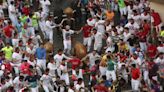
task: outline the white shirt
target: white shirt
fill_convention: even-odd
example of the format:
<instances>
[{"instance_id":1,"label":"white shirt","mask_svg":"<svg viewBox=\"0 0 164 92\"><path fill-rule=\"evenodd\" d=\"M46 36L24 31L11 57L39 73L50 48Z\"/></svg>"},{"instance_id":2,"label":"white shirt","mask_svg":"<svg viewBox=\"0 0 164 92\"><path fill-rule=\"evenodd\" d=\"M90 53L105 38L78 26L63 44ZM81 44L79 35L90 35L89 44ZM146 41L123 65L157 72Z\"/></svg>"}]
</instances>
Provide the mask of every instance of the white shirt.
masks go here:
<instances>
[{"instance_id":1,"label":"white shirt","mask_svg":"<svg viewBox=\"0 0 164 92\"><path fill-rule=\"evenodd\" d=\"M127 7L128 15L128 19L133 18L131 17L133 13L133 9L130 8L130 6Z\"/></svg>"},{"instance_id":2,"label":"white shirt","mask_svg":"<svg viewBox=\"0 0 164 92\"><path fill-rule=\"evenodd\" d=\"M46 31L53 31L53 28L57 27L56 26L56 24L52 21L47 20L46 23Z\"/></svg>"},{"instance_id":3,"label":"white shirt","mask_svg":"<svg viewBox=\"0 0 164 92\"><path fill-rule=\"evenodd\" d=\"M42 43L43 43L43 42L40 35L36 35L38 36L32 37L34 45L37 45L35 46L39 47L39 42Z\"/></svg>"},{"instance_id":4,"label":"white shirt","mask_svg":"<svg viewBox=\"0 0 164 92\"><path fill-rule=\"evenodd\" d=\"M115 49L116 48L112 45L108 46L108 47L105 51L105 53L108 53L109 51L113 53Z\"/></svg>"},{"instance_id":5,"label":"white shirt","mask_svg":"<svg viewBox=\"0 0 164 92\"><path fill-rule=\"evenodd\" d=\"M143 21L145 20L150 21L151 17L148 13L146 16L143 12L141 15L142 22Z\"/></svg>"},{"instance_id":6,"label":"white shirt","mask_svg":"<svg viewBox=\"0 0 164 92\"><path fill-rule=\"evenodd\" d=\"M18 45L19 39L12 39L12 45L15 47L19 46Z\"/></svg>"},{"instance_id":7,"label":"white shirt","mask_svg":"<svg viewBox=\"0 0 164 92\"><path fill-rule=\"evenodd\" d=\"M81 83L83 84L77 84L76 83L75 88L78 92L80 89L80 88L84 88L84 82Z\"/></svg>"},{"instance_id":8,"label":"white shirt","mask_svg":"<svg viewBox=\"0 0 164 92\"><path fill-rule=\"evenodd\" d=\"M140 67L142 63L142 62L140 58L139 57L136 59L135 59L132 57L131 59L133 63L138 64Z\"/></svg>"},{"instance_id":9,"label":"white shirt","mask_svg":"<svg viewBox=\"0 0 164 92\"><path fill-rule=\"evenodd\" d=\"M45 0L40 0L40 3L43 10L43 12L48 13L49 11L49 7L51 4L49 0L43 1Z\"/></svg>"},{"instance_id":10,"label":"white shirt","mask_svg":"<svg viewBox=\"0 0 164 92\"><path fill-rule=\"evenodd\" d=\"M103 36L103 34L99 32L97 32L94 36L95 41L94 44L102 44Z\"/></svg>"},{"instance_id":11,"label":"white shirt","mask_svg":"<svg viewBox=\"0 0 164 92\"><path fill-rule=\"evenodd\" d=\"M64 28L62 31L63 36L63 40L70 40L71 38L71 34L74 34L74 32L75 31L71 30L66 31Z\"/></svg>"},{"instance_id":12,"label":"white shirt","mask_svg":"<svg viewBox=\"0 0 164 92\"><path fill-rule=\"evenodd\" d=\"M116 26L116 27L118 34L122 34L120 33L123 32L124 29L121 25L120 27Z\"/></svg>"},{"instance_id":13,"label":"white shirt","mask_svg":"<svg viewBox=\"0 0 164 92\"><path fill-rule=\"evenodd\" d=\"M14 52L12 55L12 57L17 63L21 63L22 57L23 56L19 53Z\"/></svg>"},{"instance_id":14,"label":"white shirt","mask_svg":"<svg viewBox=\"0 0 164 92\"><path fill-rule=\"evenodd\" d=\"M68 92L76 92L70 88L69 87Z\"/></svg>"},{"instance_id":15,"label":"white shirt","mask_svg":"<svg viewBox=\"0 0 164 92\"><path fill-rule=\"evenodd\" d=\"M160 64L160 63L164 63L164 58L162 59L161 59L158 57L155 61L155 63Z\"/></svg>"},{"instance_id":16,"label":"white shirt","mask_svg":"<svg viewBox=\"0 0 164 92\"><path fill-rule=\"evenodd\" d=\"M129 32L133 34L134 33L139 29L139 26L135 21L132 25L130 22L128 23L124 26L129 28Z\"/></svg>"},{"instance_id":17,"label":"white shirt","mask_svg":"<svg viewBox=\"0 0 164 92\"><path fill-rule=\"evenodd\" d=\"M105 21L101 20L98 20L100 21L96 22L95 26L97 29L97 31L103 34L105 33L105 25L102 23Z\"/></svg>"},{"instance_id":18,"label":"white shirt","mask_svg":"<svg viewBox=\"0 0 164 92\"><path fill-rule=\"evenodd\" d=\"M65 65L60 65L59 70L60 68L62 72L63 71L62 75L66 74L67 72L67 66L66 65L64 66ZM65 77L61 78L61 79L65 79L63 78Z\"/></svg>"},{"instance_id":19,"label":"white shirt","mask_svg":"<svg viewBox=\"0 0 164 92\"><path fill-rule=\"evenodd\" d=\"M0 18L3 18L4 16L3 8L4 8L1 4L0 7Z\"/></svg>"},{"instance_id":20,"label":"white shirt","mask_svg":"<svg viewBox=\"0 0 164 92\"><path fill-rule=\"evenodd\" d=\"M110 24L106 26L106 31L108 31L112 29L112 24L111 26Z\"/></svg>"},{"instance_id":21,"label":"white shirt","mask_svg":"<svg viewBox=\"0 0 164 92\"><path fill-rule=\"evenodd\" d=\"M57 68L57 67L54 61L54 63L49 62L47 66L48 69L50 70L49 75L51 76L55 75L55 71Z\"/></svg>"},{"instance_id":22,"label":"white shirt","mask_svg":"<svg viewBox=\"0 0 164 92\"><path fill-rule=\"evenodd\" d=\"M109 36L106 41L107 45L112 45L113 43L113 41L111 37Z\"/></svg>"},{"instance_id":23,"label":"white shirt","mask_svg":"<svg viewBox=\"0 0 164 92\"><path fill-rule=\"evenodd\" d=\"M49 85L51 82L51 77L48 75L43 74L41 78L40 79L43 83L43 85Z\"/></svg>"},{"instance_id":24,"label":"white shirt","mask_svg":"<svg viewBox=\"0 0 164 92\"><path fill-rule=\"evenodd\" d=\"M132 15L132 17L137 24L140 25L141 23L141 16L139 15Z\"/></svg>"},{"instance_id":25,"label":"white shirt","mask_svg":"<svg viewBox=\"0 0 164 92\"><path fill-rule=\"evenodd\" d=\"M14 88L17 89L21 89L23 87L24 83L24 82L19 80L19 76L18 76L13 80Z\"/></svg>"},{"instance_id":26,"label":"white shirt","mask_svg":"<svg viewBox=\"0 0 164 92\"><path fill-rule=\"evenodd\" d=\"M132 36L131 33L128 33L124 32L123 35L124 40L126 43L128 39Z\"/></svg>"},{"instance_id":27,"label":"white shirt","mask_svg":"<svg viewBox=\"0 0 164 92\"><path fill-rule=\"evenodd\" d=\"M68 57L64 54L61 55L57 54L54 56L54 60L56 61L57 68L59 66L61 62L64 58L67 59L72 59Z\"/></svg>"},{"instance_id":28,"label":"white shirt","mask_svg":"<svg viewBox=\"0 0 164 92\"><path fill-rule=\"evenodd\" d=\"M95 61L100 58L100 57L101 56L96 53L94 56L93 53L90 53L86 56L89 57L90 64L91 66L95 65Z\"/></svg>"},{"instance_id":29,"label":"white shirt","mask_svg":"<svg viewBox=\"0 0 164 92\"><path fill-rule=\"evenodd\" d=\"M36 49L33 47L32 49L29 47L26 48L27 53L31 54L35 54Z\"/></svg>"},{"instance_id":30,"label":"white shirt","mask_svg":"<svg viewBox=\"0 0 164 92\"><path fill-rule=\"evenodd\" d=\"M158 46L157 48L158 52L160 52L164 53L164 46Z\"/></svg>"},{"instance_id":31,"label":"white shirt","mask_svg":"<svg viewBox=\"0 0 164 92\"><path fill-rule=\"evenodd\" d=\"M9 14L9 16L16 16L16 11L15 6L11 5L10 4L8 8Z\"/></svg>"}]
</instances>

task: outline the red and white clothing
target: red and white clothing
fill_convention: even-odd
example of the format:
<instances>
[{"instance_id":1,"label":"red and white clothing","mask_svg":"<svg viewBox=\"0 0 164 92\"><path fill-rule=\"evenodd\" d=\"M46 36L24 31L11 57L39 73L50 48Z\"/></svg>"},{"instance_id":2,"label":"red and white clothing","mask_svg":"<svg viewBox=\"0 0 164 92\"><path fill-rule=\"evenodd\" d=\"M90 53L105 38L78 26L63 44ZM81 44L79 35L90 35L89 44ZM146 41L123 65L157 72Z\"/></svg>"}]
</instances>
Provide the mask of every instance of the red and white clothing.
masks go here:
<instances>
[{"instance_id":1,"label":"red and white clothing","mask_svg":"<svg viewBox=\"0 0 164 92\"><path fill-rule=\"evenodd\" d=\"M76 71L77 68L80 67L81 63L80 59L76 58L72 58L74 59L71 59L67 62L70 62L72 65L72 74L76 76L76 77L81 78L83 78L82 73L82 69L79 69L79 75L77 76Z\"/></svg>"},{"instance_id":2,"label":"red and white clothing","mask_svg":"<svg viewBox=\"0 0 164 92\"><path fill-rule=\"evenodd\" d=\"M161 32L161 29L162 25L163 25L159 14L155 12L154 12L152 13L151 14L151 21L156 28L156 29L157 34L160 30Z\"/></svg>"},{"instance_id":3,"label":"red and white clothing","mask_svg":"<svg viewBox=\"0 0 164 92\"><path fill-rule=\"evenodd\" d=\"M24 63L22 63L20 67L20 69L21 73L27 75L31 75L30 68L30 64L26 62Z\"/></svg>"},{"instance_id":4,"label":"red and white clothing","mask_svg":"<svg viewBox=\"0 0 164 92\"><path fill-rule=\"evenodd\" d=\"M81 28L83 29L81 29L83 32L83 43L86 47L87 45L87 51L90 51L92 41L91 34L91 30L93 27L88 25Z\"/></svg>"},{"instance_id":5,"label":"red and white clothing","mask_svg":"<svg viewBox=\"0 0 164 92\"><path fill-rule=\"evenodd\" d=\"M139 90L140 80L139 82L140 74L140 69L138 68L133 68L135 69L131 69L131 74L132 78L131 81L132 90L134 91L138 91Z\"/></svg>"},{"instance_id":6,"label":"red and white clothing","mask_svg":"<svg viewBox=\"0 0 164 92\"><path fill-rule=\"evenodd\" d=\"M13 35L14 27L10 25L9 25L5 27L4 26L3 31L4 33L7 38L11 38Z\"/></svg>"},{"instance_id":7,"label":"red and white clothing","mask_svg":"<svg viewBox=\"0 0 164 92\"><path fill-rule=\"evenodd\" d=\"M157 47L154 45L150 45L149 47L148 45L147 52L149 57L151 58L155 58L155 57L157 53Z\"/></svg>"}]
</instances>

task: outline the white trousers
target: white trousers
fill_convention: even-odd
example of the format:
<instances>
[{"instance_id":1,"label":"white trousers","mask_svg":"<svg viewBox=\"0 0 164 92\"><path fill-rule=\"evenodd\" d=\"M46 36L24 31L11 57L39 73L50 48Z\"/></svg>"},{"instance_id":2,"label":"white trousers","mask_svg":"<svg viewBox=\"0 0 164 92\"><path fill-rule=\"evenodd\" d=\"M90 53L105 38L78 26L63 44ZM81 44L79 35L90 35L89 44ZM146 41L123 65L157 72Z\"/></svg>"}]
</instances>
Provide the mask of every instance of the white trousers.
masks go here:
<instances>
[{"instance_id":1,"label":"white trousers","mask_svg":"<svg viewBox=\"0 0 164 92\"><path fill-rule=\"evenodd\" d=\"M122 15L126 15L127 14L127 10L125 6L124 8L119 8L121 16Z\"/></svg>"},{"instance_id":2,"label":"white trousers","mask_svg":"<svg viewBox=\"0 0 164 92\"><path fill-rule=\"evenodd\" d=\"M53 30L47 30L46 33L46 39L47 37L52 44L53 42Z\"/></svg>"},{"instance_id":3,"label":"white trousers","mask_svg":"<svg viewBox=\"0 0 164 92\"><path fill-rule=\"evenodd\" d=\"M72 45L71 44L71 40L63 40L64 48L64 53L69 54L71 53L71 49Z\"/></svg>"},{"instance_id":4,"label":"white trousers","mask_svg":"<svg viewBox=\"0 0 164 92\"><path fill-rule=\"evenodd\" d=\"M28 27L27 30L29 30L29 37L35 37L35 31L34 27Z\"/></svg>"},{"instance_id":5,"label":"white trousers","mask_svg":"<svg viewBox=\"0 0 164 92\"><path fill-rule=\"evenodd\" d=\"M98 44L94 44L94 50L98 51L99 53L101 51L102 47L102 43Z\"/></svg>"},{"instance_id":6,"label":"white trousers","mask_svg":"<svg viewBox=\"0 0 164 92\"><path fill-rule=\"evenodd\" d=\"M54 92L53 87L51 84L46 84L48 85L42 85L45 92Z\"/></svg>"},{"instance_id":7,"label":"white trousers","mask_svg":"<svg viewBox=\"0 0 164 92\"><path fill-rule=\"evenodd\" d=\"M13 25L16 26L18 22L17 17L14 15L9 15L9 17Z\"/></svg>"},{"instance_id":8,"label":"white trousers","mask_svg":"<svg viewBox=\"0 0 164 92\"><path fill-rule=\"evenodd\" d=\"M107 68L105 67L100 66L100 68L99 66L101 76L106 75Z\"/></svg>"},{"instance_id":9,"label":"white trousers","mask_svg":"<svg viewBox=\"0 0 164 92\"><path fill-rule=\"evenodd\" d=\"M69 77L68 73L63 73L61 76L61 80L64 80L67 86L68 85L70 84Z\"/></svg>"},{"instance_id":10,"label":"white trousers","mask_svg":"<svg viewBox=\"0 0 164 92\"><path fill-rule=\"evenodd\" d=\"M114 70L112 71L107 70L106 74L107 80L111 79L111 77L113 81L116 81L116 74Z\"/></svg>"},{"instance_id":11,"label":"white trousers","mask_svg":"<svg viewBox=\"0 0 164 92\"><path fill-rule=\"evenodd\" d=\"M68 49L71 50L71 40L63 40L64 48L64 49Z\"/></svg>"},{"instance_id":12,"label":"white trousers","mask_svg":"<svg viewBox=\"0 0 164 92\"><path fill-rule=\"evenodd\" d=\"M83 43L86 47L87 45L87 51L90 51L91 47L92 39L91 37L84 37L83 39Z\"/></svg>"},{"instance_id":13,"label":"white trousers","mask_svg":"<svg viewBox=\"0 0 164 92\"><path fill-rule=\"evenodd\" d=\"M46 36L45 30L46 32L45 28L45 24L46 25L45 21L39 21L39 26L44 36L45 38Z\"/></svg>"},{"instance_id":14,"label":"white trousers","mask_svg":"<svg viewBox=\"0 0 164 92\"><path fill-rule=\"evenodd\" d=\"M36 88L30 88L31 92L39 92L39 91L38 87L34 87Z\"/></svg>"},{"instance_id":15,"label":"white trousers","mask_svg":"<svg viewBox=\"0 0 164 92\"><path fill-rule=\"evenodd\" d=\"M131 81L132 91L138 92L139 88L140 82L141 81L132 79Z\"/></svg>"},{"instance_id":16,"label":"white trousers","mask_svg":"<svg viewBox=\"0 0 164 92\"><path fill-rule=\"evenodd\" d=\"M144 70L146 71L143 71L143 73L144 81L148 81L149 78L148 75L149 74L148 71Z\"/></svg>"},{"instance_id":17,"label":"white trousers","mask_svg":"<svg viewBox=\"0 0 164 92\"><path fill-rule=\"evenodd\" d=\"M37 67L38 65L40 69L41 68L45 70L46 68L46 60L44 59L37 59Z\"/></svg>"},{"instance_id":18,"label":"white trousers","mask_svg":"<svg viewBox=\"0 0 164 92\"><path fill-rule=\"evenodd\" d=\"M141 48L141 50L145 52L147 49L147 47L146 42L139 42L139 44Z\"/></svg>"}]
</instances>

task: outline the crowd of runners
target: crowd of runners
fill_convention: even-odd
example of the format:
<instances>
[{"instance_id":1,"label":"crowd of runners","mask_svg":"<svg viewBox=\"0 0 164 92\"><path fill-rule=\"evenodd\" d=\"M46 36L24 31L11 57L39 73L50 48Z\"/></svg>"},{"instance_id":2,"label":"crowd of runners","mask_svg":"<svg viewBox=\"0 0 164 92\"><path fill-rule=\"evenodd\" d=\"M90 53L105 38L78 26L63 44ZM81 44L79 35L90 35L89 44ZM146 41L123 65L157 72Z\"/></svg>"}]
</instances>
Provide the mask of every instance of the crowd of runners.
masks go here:
<instances>
[{"instance_id":1,"label":"crowd of runners","mask_svg":"<svg viewBox=\"0 0 164 92\"><path fill-rule=\"evenodd\" d=\"M67 13L60 23L56 23L56 19L61 16L54 16L50 11L50 7L55 0L1 0L0 3L0 92L74 92L130 92L129 89L133 92L163 92L164 88L164 27L159 14L150 7L150 2L147 0L73 0L69 2L75 2L69 7L73 9L73 13L70 17ZM82 34L83 44L86 48L87 55L80 59L76 54L72 53L73 43L72 39L77 40L71 35L79 35ZM62 34L63 43L64 49L55 48L50 55L43 46L47 42L54 44L54 33L57 29L59 33L58 35ZM83 48L78 48L79 52Z\"/></svg>"}]
</instances>

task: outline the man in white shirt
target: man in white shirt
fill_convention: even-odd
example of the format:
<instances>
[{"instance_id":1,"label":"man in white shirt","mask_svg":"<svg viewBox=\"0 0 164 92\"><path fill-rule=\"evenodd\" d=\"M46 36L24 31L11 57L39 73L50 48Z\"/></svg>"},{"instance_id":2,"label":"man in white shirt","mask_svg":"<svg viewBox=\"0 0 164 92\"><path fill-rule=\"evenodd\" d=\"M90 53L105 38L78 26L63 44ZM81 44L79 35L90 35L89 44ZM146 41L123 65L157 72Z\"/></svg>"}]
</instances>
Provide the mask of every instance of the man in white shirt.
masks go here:
<instances>
[{"instance_id":1,"label":"man in white shirt","mask_svg":"<svg viewBox=\"0 0 164 92\"><path fill-rule=\"evenodd\" d=\"M72 30L71 30L69 25L66 25L65 29L62 29L63 39L64 48L64 52L69 55L70 55L72 44L70 43L72 43L71 39L71 35L75 33L79 33L77 32L76 32Z\"/></svg>"},{"instance_id":2,"label":"man in white shirt","mask_svg":"<svg viewBox=\"0 0 164 92\"><path fill-rule=\"evenodd\" d=\"M79 78L76 85L75 86L76 91L79 92L81 88L82 88L86 87L84 85L84 83L82 79L83 78Z\"/></svg>"},{"instance_id":3,"label":"man in white shirt","mask_svg":"<svg viewBox=\"0 0 164 92\"><path fill-rule=\"evenodd\" d=\"M133 34L137 33L135 32L138 31L139 27L140 28L138 24L135 22L134 23L134 19L130 19L129 22L124 26L128 28L129 28L129 32L132 34Z\"/></svg>"},{"instance_id":4,"label":"man in white shirt","mask_svg":"<svg viewBox=\"0 0 164 92\"><path fill-rule=\"evenodd\" d=\"M14 88L14 89L16 92L20 92L18 91L24 87L24 80L23 82L24 76L20 76L22 75L18 76L13 80Z\"/></svg>"},{"instance_id":5,"label":"man in white shirt","mask_svg":"<svg viewBox=\"0 0 164 92\"><path fill-rule=\"evenodd\" d=\"M40 0L40 3L44 13L46 15L45 18L48 16L49 12L49 7L51 4L52 3L48 0Z\"/></svg>"},{"instance_id":6,"label":"man in white shirt","mask_svg":"<svg viewBox=\"0 0 164 92\"><path fill-rule=\"evenodd\" d=\"M159 53L159 55L155 61L156 64L159 64L162 63L160 64L164 63L164 55L163 57L164 54L163 53Z\"/></svg>"},{"instance_id":7,"label":"man in white shirt","mask_svg":"<svg viewBox=\"0 0 164 92\"><path fill-rule=\"evenodd\" d=\"M53 21L53 17L49 16L48 20L46 22L46 28L45 32L46 30L46 35L50 42L53 43L53 29L57 26Z\"/></svg>"},{"instance_id":8,"label":"man in white shirt","mask_svg":"<svg viewBox=\"0 0 164 92\"><path fill-rule=\"evenodd\" d=\"M70 87L68 88L68 92L75 92L74 83L70 83Z\"/></svg>"},{"instance_id":9,"label":"man in white shirt","mask_svg":"<svg viewBox=\"0 0 164 92\"><path fill-rule=\"evenodd\" d=\"M56 62L57 72L60 77L61 73L61 69L60 71L59 67L61 63L64 58L67 59L72 59L64 54L63 55L63 51L60 49L59 48L58 52L54 57L54 61Z\"/></svg>"},{"instance_id":10,"label":"man in white shirt","mask_svg":"<svg viewBox=\"0 0 164 92\"><path fill-rule=\"evenodd\" d=\"M53 58L51 59L50 60L50 61L47 66L47 67L49 70L49 75L52 77L56 77L57 68L56 63Z\"/></svg>"},{"instance_id":11,"label":"man in white shirt","mask_svg":"<svg viewBox=\"0 0 164 92\"><path fill-rule=\"evenodd\" d=\"M9 6L8 7L9 17L12 22L14 25L15 26L16 26L18 22L17 17L17 13L16 9L14 5L14 1L11 1Z\"/></svg>"},{"instance_id":12,"label":"man in white shirt","mask_svg":"<svg viewBox=\"0 0 164 92\"><path fill-rule=\"evenodd\" d=\"M105 24L104 26L105 21L104 20L100 20L96 22L95 26L98 32L102 33L103 35L105 32Z\"/></svg>"},{"instance_id":13,"label":"man in white shirt","mask_svg":"<svg viewBox=\"0 0 164 92\"><path fill-rule=\"evenodd\" d=\"M39 19L38 21L39 25L40 28L43 34L44 38L46 37L46 32L45 34L46 28L45 30L46 26L46 22L45 21L46 17L46 13L45 15L42 9L41 9L37 12L36 13L36 14Z\"/></svg>"},{"instance_id":14,"label":"man in white shirt","mask_svg":"<svg viewBox=\"0 0 164 92\"><path fill-rule=\"evenodd\" d=\"M30 14L28 19L27 20L27 25L28 25L27 29L29 32L29 37L34 37L35 35L35 31L34 27L32 23L32 19L33 15L31 14Z\"/></svg>"},{"instance_id":15,"label":"man in white shirt","mask_svg":"<svg viewBox=\"0 0 164 92\"><path fill-rule=\"evenodd\" d=\"M20 49L18 47L14 49L16 50L15 51L12 55L12 57L13 61L10 63L14 68L16 74L19 74L19 67L21 66L22 56L20 53Z\"/></svg>"},{"instance_id":16,"label":"man in white shirt","mask_svg":"<svg viewBox=\"0 0 164 92\"><path fill-rule=\"evenodd\" d=\"M142 21L147 20L149 23L151 19L151 18L150 14L145 10L141 15L141 17Z\"/></svg>"},{"instance_id":17,"label":"man in white shirt","mask_svg":"<svg viewBox=\"0 0 164 92\"><path fill-rule=\"evenodd\" d=\"M97 52L101 52L103 39L103 34L99 32L98 33L96 29L93 29L93 33L94 41L94 50L99 51Z\"/></svg>"},{"instance_id":18,"label":"man in white shirt","mask_svg":"<svg viewBox=\"0 0 164 92\"><path fill-rule=\"evenodd\" d=\"M60 75L60 80L64 80L67 86L68 85L70 84L70 80L68 72L67 64L65 62L67 61L63 60L61 63L60 67L59 67L62 72L61 77Z\"/></svg>"},{"instance_id":19,"label":"man in white shirt","mask_svg":"<svg viewBox=\"0 0 164 92\"><path fill-rule=\"evenodd\" d=\"M136 64L138 68L140 68L142 63L142 61L138 56L137 54L133 54L133 56L131 58L132 64Z\"/></svg>"},{"instance_id":20,"label":"man in white shirt","mask_svg":"<svg viewBox=\"0 0 164 92\"><path fill-rule=\"evenodd\" d=\"M95 65L95 61L101 58L100 54L99 56L98 54L94 49L93 51L83 58L82 61L85 59L89 58L90 63L89 61L90 65L90 68Z\"/></svg>"},{"instance_id":21,"label":"man in white shirt","mask_svg":"<svg viewBox=\"0 0 164 92\"><path fill-rule=\"evenodd\" d=\"M141 15L139 14L138 13L136 10L133 10L133 14L132 17L135 23L136 22L139 26L141 23Z\"/></svg>"},{"instance_id":22,"label":"man in white shirt","mask_svg":"<svg viewBox=\"0 0 164 92\"><path fill-rule=\"evenodd\" d=\"M42 83L43 88L45 92L54 92L54 91L53 87L51 83L52 79L48 74L49 74L49 69L46 69L45 72L40 79Z\"/></svg>"}]
</instances>

